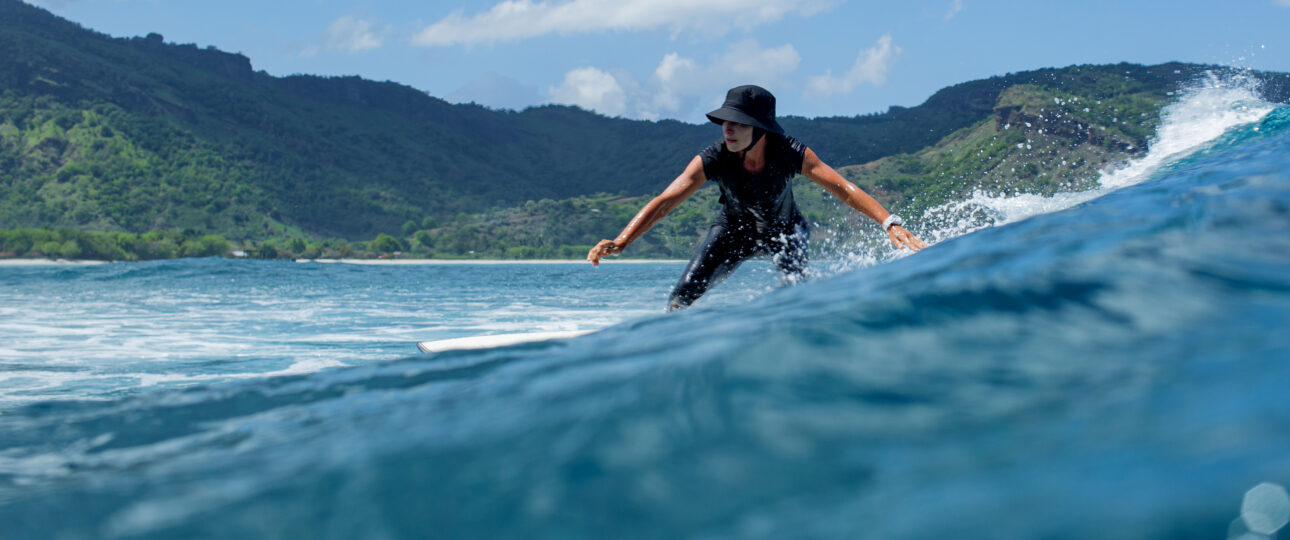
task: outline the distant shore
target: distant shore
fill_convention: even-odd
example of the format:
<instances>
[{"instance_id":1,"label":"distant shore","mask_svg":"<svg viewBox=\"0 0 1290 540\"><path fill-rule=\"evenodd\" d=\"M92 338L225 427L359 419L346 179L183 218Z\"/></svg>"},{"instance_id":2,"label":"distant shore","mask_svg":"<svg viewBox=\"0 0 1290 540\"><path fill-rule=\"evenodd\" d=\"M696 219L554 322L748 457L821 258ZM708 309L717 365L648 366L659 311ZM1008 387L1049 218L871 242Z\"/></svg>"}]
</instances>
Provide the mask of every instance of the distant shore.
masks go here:
<instances>
[{"instance_id":1,"label":"distant shore","mask_svg":"<svg viewBox=\"0 0 1290 540\"><path fill-rule=\"evenodd\" d=\"M520 265L543 264L589 264L583 259L532 259L528 260L518 259L294 259L298 263L374 265ZM36 258L0 258L0 267L11 266L45 266L103 264L107 261ZM619 259L615 260L601 260L602 264L686 263L686 260L672 259Z\"/></svg>"},{"instance_id":2,"label":"distant shore","mask_svg":"<svg viewBox=\"0 0 1290 540\"><path fill-rule=\"evenodd\" d=\"M590 264L586 261L581 259L436 259L295 259L299 263L336 263L366 265L504 265L527 264ZM637 264L660 263L684 263L689 261L670 259L627 259L609 260L601 260L601 264Z\"/></svg>"}]
</instances>

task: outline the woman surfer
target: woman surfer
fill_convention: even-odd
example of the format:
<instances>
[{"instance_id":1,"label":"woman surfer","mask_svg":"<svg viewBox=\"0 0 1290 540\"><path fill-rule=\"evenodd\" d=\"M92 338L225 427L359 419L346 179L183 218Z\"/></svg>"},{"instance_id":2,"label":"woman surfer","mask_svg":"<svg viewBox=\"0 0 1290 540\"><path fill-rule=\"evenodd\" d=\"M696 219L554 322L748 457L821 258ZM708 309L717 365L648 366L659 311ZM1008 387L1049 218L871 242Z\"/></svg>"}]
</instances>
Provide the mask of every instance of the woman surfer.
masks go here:
<instances>
[{"instance_id":1,"label":"woman surfer","mask_svg":"<svg viewBox=\"0 0 1290 540\"><path fill-rule=\"evenodd\" d=\"M722 107L706 115L711 121L722 126L723 138L692 159L683 172L658 196L645 205L614 240L602 240L587 254L587 260L596 266L604 256L617 255L709 180L719 184L722 208L670 296L668 311L688 307L711 287L725 278L749 257L767 254L790 281L800 279L806 270L809 227L795 204L790 182L798 173L807 177L850 206L881 224L896 247L917 251L927 245L904 228L901 218L886 211L878 202L819 159L811 149L786 134L775 118L775 97L764 88L749 85L731 88Z\"/></svg>"}]
</instances>

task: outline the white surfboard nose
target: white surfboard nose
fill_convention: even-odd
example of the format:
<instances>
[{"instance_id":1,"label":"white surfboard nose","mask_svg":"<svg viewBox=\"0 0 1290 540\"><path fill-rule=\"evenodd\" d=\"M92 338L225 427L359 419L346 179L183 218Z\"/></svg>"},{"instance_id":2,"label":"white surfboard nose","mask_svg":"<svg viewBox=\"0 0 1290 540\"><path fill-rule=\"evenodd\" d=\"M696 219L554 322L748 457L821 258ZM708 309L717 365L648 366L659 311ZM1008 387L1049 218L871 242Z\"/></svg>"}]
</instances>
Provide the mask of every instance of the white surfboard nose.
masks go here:
<instances>
[{"instance_id":1,"label":"white surfboard nose","mask_svg":"<svg viewBox=\"0 0 1290 540\"><path fill-rule=\"evenodd\" d=\"M567 339L589 334L596 330L575 330L573 331L556 331L504 334L465 337L431 341L417 342L417 348L424 353L435 353L456 350L485 349L525 343L540 342L558 339Z\"/></svg>"}]
</instances>

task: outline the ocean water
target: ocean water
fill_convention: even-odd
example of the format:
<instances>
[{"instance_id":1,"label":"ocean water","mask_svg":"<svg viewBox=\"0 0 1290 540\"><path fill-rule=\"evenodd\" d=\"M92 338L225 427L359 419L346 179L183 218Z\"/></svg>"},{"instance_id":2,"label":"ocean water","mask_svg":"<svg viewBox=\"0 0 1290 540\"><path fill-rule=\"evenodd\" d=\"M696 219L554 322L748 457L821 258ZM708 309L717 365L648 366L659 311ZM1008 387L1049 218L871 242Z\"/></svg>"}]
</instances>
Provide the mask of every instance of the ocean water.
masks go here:
<instances>
[{"instance_id":1,"label":"ocean water","mask_svg":"<svg viewBox=\"0 0 1290 540\"><path fill-rule=\"evenodd\" d=\"M938 243L915 255L855 253L852 261L821 262L819 278L782 288L766 264L751 264L692 310L664 315L661 306L682 265L383 266L211 260L0 270L0 538L1080 538L1143 539L1284 537L1290 509L1290 221L1290 107L1261 102L1248 90L1215 82L1195 89L1168 110L1149 155L1104 175L1101 189L1046 198L982 198L936 210L937 229L917 230ZM482 333L599 328L582 338L478 351L417 355L412 342Z\"/></svg>"},{"instance_id":2,"label":"ocean water","mask_svg":"<svg viewBox=\"0 0 1290 540\"><path fill-rule=\"evenodd\" d=\"M596 329L662 312L670 288L684 267L679 263L610 264L594 269L587 264L455 265L379 265L210 259L94 265L0 267L5 286L0 300L0 410L48 400L113 399L156 387L178 387L199 383L308 373L330 368L386 362L416 353L415 342L490 334ZM712 296L711 305L730 305L758 297L776 286L769 263L757 263Z\"/></svg>"}]
</instances>

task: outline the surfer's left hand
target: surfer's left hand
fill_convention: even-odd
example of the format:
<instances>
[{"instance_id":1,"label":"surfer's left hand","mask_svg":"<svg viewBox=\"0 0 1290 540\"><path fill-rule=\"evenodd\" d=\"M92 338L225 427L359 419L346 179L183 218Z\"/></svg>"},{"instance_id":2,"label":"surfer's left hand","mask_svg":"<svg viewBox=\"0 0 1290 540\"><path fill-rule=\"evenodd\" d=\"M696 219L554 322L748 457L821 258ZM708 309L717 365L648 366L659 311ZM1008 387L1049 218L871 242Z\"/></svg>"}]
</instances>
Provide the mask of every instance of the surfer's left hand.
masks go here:
<instances>
[{"instance_id":1,"label":"surfer's left hand","mask_svg":"<svg viewBox=\"0 0 1290 540\"><path fill-rule=\"evenodd\" d=\"M900 225L892 225L888 230L889 237L898 250L907 247L912 251L916 252L923 248L927 247L926 243L905 229Z\"/></svg>"}]
</instances>

